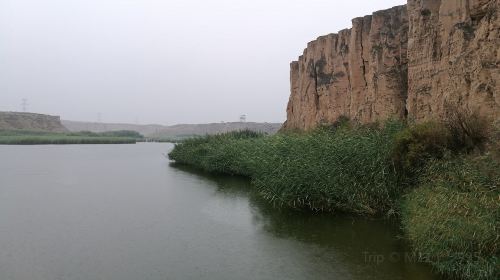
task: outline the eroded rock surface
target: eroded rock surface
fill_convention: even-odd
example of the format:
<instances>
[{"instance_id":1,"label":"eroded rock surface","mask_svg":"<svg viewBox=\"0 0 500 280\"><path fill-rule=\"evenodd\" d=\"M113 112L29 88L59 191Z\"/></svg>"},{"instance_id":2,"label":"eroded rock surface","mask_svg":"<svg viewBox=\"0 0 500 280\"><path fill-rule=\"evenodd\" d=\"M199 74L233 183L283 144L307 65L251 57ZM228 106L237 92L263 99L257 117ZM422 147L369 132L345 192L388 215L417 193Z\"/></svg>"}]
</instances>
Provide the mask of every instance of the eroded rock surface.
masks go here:
<instances>
[{"instance_id":1,"label":"eroded rock surface","mask_svg":"<svg viewBox=\"0 0 500 280\"><path fill-rule=\"evenodd\" d=\"M333 123L342 116L364 123L393 118L409 118L419 121L443 117L447 109L459 106L475 110L491 118L498 118L499 107L498 92L500 48L498 11L500 0L409 0L407 5L376 12L372 15L354 19L352 28L341 31L337 34L329 34L309 43L298 61L292 62L290 76L291 94L287 109L287 120L284 125L285 129L309 130L323 123Z\"/></svg>"},{"instance_id":2,"label":"eroded rock surface","mask_svg":"<svg viewBox=\"0 0 500 280\"><path fill-rule=\"evenodd\" d=\"M500 0L408 0L408 6L410 25L408 50L409 64L409 72L408 81L409 87L407 105L410 116L417 121L440 118L455 107L462 107L478 111L483 115L494 119L498 118L500 102L499 98L500 68L500 21L498 15Z\"/></svg>"}]
</instances>

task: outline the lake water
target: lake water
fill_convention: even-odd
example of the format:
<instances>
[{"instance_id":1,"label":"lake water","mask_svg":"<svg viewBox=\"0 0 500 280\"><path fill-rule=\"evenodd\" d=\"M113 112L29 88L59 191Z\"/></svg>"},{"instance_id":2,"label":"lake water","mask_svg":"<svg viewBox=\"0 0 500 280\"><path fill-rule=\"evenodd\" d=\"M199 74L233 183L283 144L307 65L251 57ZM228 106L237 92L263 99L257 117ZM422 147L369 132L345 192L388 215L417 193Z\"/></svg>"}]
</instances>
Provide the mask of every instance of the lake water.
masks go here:
<instances>
[{"instance_id":1,"label":"lake water","mask_svg":"<svg viewBox=\"0 0 500 280\"><path fill-rule=\"evenodd\" d=\"M399 237L398 225L385 221L335 215L275 209L257 197L246 179L223 176L214 176L174 166L162 155L172 148L171 144L144 143L135 145L4 146L0 146L0 280L109 280L260 279L385 279L439 279L427 266L404 257L408 249Z\"/></svg>"}]
</instances>

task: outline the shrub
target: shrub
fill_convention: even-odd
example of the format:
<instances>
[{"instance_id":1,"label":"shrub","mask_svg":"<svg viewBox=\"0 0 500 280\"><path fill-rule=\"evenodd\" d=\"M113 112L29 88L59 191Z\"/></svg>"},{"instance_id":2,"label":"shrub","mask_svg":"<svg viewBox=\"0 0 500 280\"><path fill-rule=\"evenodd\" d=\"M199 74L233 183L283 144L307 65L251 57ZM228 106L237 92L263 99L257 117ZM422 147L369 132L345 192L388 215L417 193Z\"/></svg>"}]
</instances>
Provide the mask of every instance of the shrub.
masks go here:
<instances>
[{"instance_id":1,"label":"shrub","mask_svg":"<svg viewBox=\"0 0 500 280\"><path fill-rule=\"evenodd\" d=\"M459 108L455 106L447 105L447 114L443 122L427 122L410 126L396 136L394 147L392 153L392 158L401 172L410 175L415 175L430 159L441 159L448 151L455 154L466 153L476 150L484 151L491 134L491 126L489 121L475 112L468 110Z\"/></svg>"},{"instance_id":2,"label":"shrub","mask_svg":"<svg viewBox=\"0 0 500 280\"><path fill-rule=\"evenodd\" d=\"M451 139L451 135L445 126L436 122L428 122L426 123L418 124L407 128L396 135L393 148L392 149L392 158L401 172L411 174L420 168L424 166L427 161L434 158L442 158L449 146Z\"/></svg>"},{"instance_id":3,"label":"shrub","mask_svg":"<svg viewBox=\"0 0 500 280\"><path fill-rule=\"evenodd\" d=\"M499 245L498 245L500 214L499 200L500 164L488 156L473 159L466 157L462 157L452 160L433 162L427 169L420 187L412 191L406 198L402 208L402 216L403 226L418 255L424 261L429 262L441 272L466 279L498 279L499 267Z\"/></svg>"},{"instance_id":4,"label":"shrub","mask_svg":"<svg viewBox=\"0 0 500 280\"><path fill-rule=\"evenodd\" d=\"M481 116L477 111L473 111L457 107L458 106L447 105L447 115L444 123L448 130L451 136L451 140L450 147L454 150L462 150L469 152L477 148L481 150L484 150L485 145L490 135L491 125L487 118Z\"/></svg>"}]
</instances>

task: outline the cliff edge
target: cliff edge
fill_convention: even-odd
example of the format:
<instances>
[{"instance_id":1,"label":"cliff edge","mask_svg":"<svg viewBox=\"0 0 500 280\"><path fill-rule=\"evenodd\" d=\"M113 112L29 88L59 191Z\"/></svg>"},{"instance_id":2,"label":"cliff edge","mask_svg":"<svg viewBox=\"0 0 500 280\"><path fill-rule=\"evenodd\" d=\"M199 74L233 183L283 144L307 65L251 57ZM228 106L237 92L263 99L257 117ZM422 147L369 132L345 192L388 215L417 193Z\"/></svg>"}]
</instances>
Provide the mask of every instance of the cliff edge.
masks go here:
<instances>
[{"instance_id":1,"label":"cliff edge","mask_svg":"<svg viewBox=\"0 0 500 280\"><path fill-rule=\"evenodd\" d=\"M450 108L462 107L478 111L489 118L498 119L500 106L498 81L500 77L500 21L498 15L500 0L408 0L408 5L394 7L352 20L352 28L321 37L309 43L298 61L291 62L290 73L291 93L287 109L287 122L282 126L286 129L309 130L323 123L333 123L342 116L364 123L393 118L419 121L442 118Z\"/></svg>"},{"instance_id":2,"label":"cliff edge","mask_svg":"<svg viewBox=\"0 0 500 280\"><path fill-rule=\"evenodd\" d=\"M54 116L41 114L18 112L0 112L0 129L9 130L23 130L40 131L59 132L63 132L68 131L61 123L59 116Z\"/></svg>"}]
</instances>

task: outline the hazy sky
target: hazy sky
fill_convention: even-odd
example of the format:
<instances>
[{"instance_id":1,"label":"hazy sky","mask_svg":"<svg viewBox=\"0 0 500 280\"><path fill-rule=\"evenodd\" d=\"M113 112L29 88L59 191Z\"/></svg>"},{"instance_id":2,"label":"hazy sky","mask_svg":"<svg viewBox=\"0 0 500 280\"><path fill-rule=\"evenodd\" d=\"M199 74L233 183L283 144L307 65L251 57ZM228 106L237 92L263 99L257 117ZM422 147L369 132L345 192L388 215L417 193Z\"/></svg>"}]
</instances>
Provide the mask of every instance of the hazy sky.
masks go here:
<instances>
[{"instance_id":1,"label":"hazy sky","mask_svg":"<svg viewBox=\"0 0 500 280\"><path fill-rule=\"evenodd\" d=\"M283 122L286 117L286 106L289 95L289 63L300 55L308 42L321 35L332 33L351 26L351 18L370 14L374 11L406 3L406 0L354 0L344 1L322 0L44 0L0 0L0 111L20 111L22 98L28 99L28 111L60 115L63 119L96 121L100 112L102 121L110 122L151 123L167 124L236 121L240 114L247 114L248 121Z\"/></svg>"}]
</instances>

